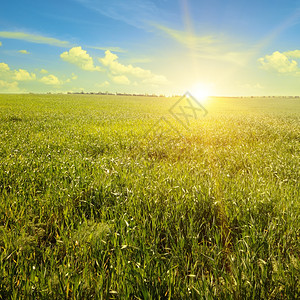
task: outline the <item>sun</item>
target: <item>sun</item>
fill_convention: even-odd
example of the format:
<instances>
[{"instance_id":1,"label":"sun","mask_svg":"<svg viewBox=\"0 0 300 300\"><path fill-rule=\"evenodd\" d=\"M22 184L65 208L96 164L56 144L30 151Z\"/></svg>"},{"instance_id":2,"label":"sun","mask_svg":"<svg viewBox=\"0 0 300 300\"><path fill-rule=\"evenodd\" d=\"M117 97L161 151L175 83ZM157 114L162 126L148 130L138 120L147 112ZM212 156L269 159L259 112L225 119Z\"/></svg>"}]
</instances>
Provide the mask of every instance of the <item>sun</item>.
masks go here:
<instances>
[{"instance_id":1,"label":"sun","mask_svg":"<svg viewBox=\"0 0 300 300\"><path fill-rule=\"evenodd\" d=\"M210 85L208 85L201 83L197 83L190 88L190 91L191 95L195 97L198 101L202 103L207 101L208 99L212 94L213 93L212 88Z\"/></svg>"}]
</instances>

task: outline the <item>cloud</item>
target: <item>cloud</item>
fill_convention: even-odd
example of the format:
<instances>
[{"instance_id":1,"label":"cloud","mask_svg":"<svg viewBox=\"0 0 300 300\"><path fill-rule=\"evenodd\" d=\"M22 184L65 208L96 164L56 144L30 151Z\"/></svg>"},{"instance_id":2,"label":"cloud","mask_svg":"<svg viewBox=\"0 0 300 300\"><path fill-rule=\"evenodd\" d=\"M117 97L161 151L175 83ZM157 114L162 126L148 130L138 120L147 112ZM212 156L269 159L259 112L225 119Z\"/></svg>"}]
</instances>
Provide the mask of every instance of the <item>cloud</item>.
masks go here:
<instances>
[{"instance_id":1,"label":"cloud","mask_svg":"<svg viewBox=\"0 0 300 300\"><path fill-rule=\"evenodd\" d=\"M18 83L19 82L9 82L2 80L0 80L0 91L3 92L17 92L19 90Z\"/></svg>"},{"instance_id":2,"label":"cloud","mask_svg":"<svg viewBox=\"0 0 300 300\"><path fill-rule=\"evenodd\" d=\"M69 50L70 51L63 52L60 56L63 60L76 65L80 68L87 71L101 71L100 67L98 66L94 66L93 58L84 50L79 46L80 47L74 47Z\"/></svg>"},{"instance_id":3,"label":"cloud","mask_svg":"<svg viewBox=\"0 0 300 300\"><path fill-rule=\"evenodd\" d=\"M115 20L120 21L135 27L144 29L149 27L148 22L161 19L166 20L170 20L171 13L165 10L160 9L153 1L149 0L128 0L124 1L116 0L76 0L81 4L95 12L95 11L107 17Z\"/></svg>"},{"instance_id":4,"label":"cloud","mask_svg":"<svg viewBox=\"0 0 300 300\"><path fill-rule=\"evenodd\" d=\"M152 81L160 81L161 84L165 84L169 82L168 81L163 75L159 75L153 74L150 70L146 70L139 67L135 67L130 64L129 65L125 65L121 64L118 60L118 56L108 50L107 50L104 57L103 58L99 58L99 62L105 67L106 67L111 75L116 77L119 79L114 80L114 82L119 81L128 82L126 83L127 85L130 81L126 76L132 76L136 78L143 79L144 83ZM124 75L124 77L119 77L123 75Z\"/></svg>"},{"instance_id":5,"label":"cloud","mask_svg":"<svg viewBox=\"0 0 300 300\"><path fill-rule=\"evenodd\" d=\"M105 50L109 50L115 52L123 53L127 52L127 51L119 47L105 47L89 46L85 46L88 48L100 50L105 51Z\"/></svg>"},{"instance_id":6,"label":"cloud","mask_svg":"<svg viewBox=\"0 0 300 300\"><path fill-rule=\"evenodd\" d=\"M104 58L100 58L99 61L100 62L105 66L111 66L112 64L116 65L115 64L119 65L119 63L115 61L119 58L118 57L117 55L112 53L108 50L105 52L105 56Z\"/></svg>"},{"instance_id":7,"label":"cloud","mask_svg":"<svg viewBox=\"0 0 300 300\"><path fill-rule=\"evenodd\" d=\"M198 35L190 31L182 30L178 30L161 25L153 23L151 23L152 27L156 28L159 32L170 38L175 41L189 50L189 56L192 56L198 59L212 60L233 63L236 65L242 66L246 65L249 60L253 55L254 49L249 49L245 50L241 48L242 45L231 40L223 36L211 35Z\"/></svg>"},{"instance_id":8,"label":"cloud","mask_svg":"<svg viewBox=\"0 0 300 300\"><path fill-rule=\"evenodd\" d=\"M67 47L71 46L69 42L60 40L54 38L42 36L40 35L30 34L22 32L16 32L0 31L0 37L11 39L21 40L33 43L44 44L60 47Z\"/></svg>"},{"instance_id":9,"label":"cloud","mask_svg":"<svg viewBox=\"0 0 300 300\"><path fill-rule=\"evenodd\" d=\"M15 70L14 73L14 79L18 81L27 81L34 80L36 79L36 75L34 73L30 73L27 71L23 69L18 69L20 70Z\"/></svg>"},{"instance_id":10,"label":"cloud","mask_svg":"<svg viewBox=\"0 0 300 300\"><path fill-rule=\"evenodd\" d=\"M244 83L246 84L241 84L239 85L240 87L246 89L254 91L253 90L263 89L264 87L259 83L252 84L250 83Z\"/></svg>"},{"instance_id":11,"label":"cloud","mask_svg":"<svg viewBox=\"0 0 300 300\"><path fill-rule=\"evenodd\" d=\"M26 50L19 50L18 52L22 54L29 54L31 53Z\"/></svg>"},{"instance_id":12,"label":"cloud","mask_svg":"<svg viewBox=\"0 0 300 300\"><path fill-rule=\"evenodd\" d=\"M148 57L149 58L143 57L139 58L134 58L130 59L130 63L136 64L137 63L149 63L153 61L152 59Z\"/></svg>"},{"instance_id":13,"label":"cloud","mask_svg":"<svg viewBox=\"0 0 300 300\"><path fill-rule=\"evenodd\" d=\"M195 48L202 49L217 43L217 39L215 38L211 35L203 36L199 36L189 32L172 29L165 26L160 25L156 24L153 24L153 26L169 36L170 37L179 43L189 48Z\"/></svg>"},{"instance_id":14,"label":"cloud","mask_svg":"<svg viewBox=\"0 0 300 300\"><path fill-rule=\"evenodd\" d=\"M22 69L16 70L11 70L7 63L0 63L0 74L2 78L4 77L5 79L17 81L28 81L35 80L36 78L36 74L34 73L30 73L26 70Z\"/></svg>"},{"instance_id":15,"label":"cloud","mask_svg":"<svg viewBox=\"0 0 300 300\"><path fill-rule=\"evenodd\" d=\"M45 76L40 79L40 83L41 82L47 85L60 85L64 83L58 79L55 75L50 74L50 75Z\"/></svg>"},{"instance_id":16,"label":"cloud","mask_svg":"<svg viewBox=\"0 0 300 300\"><path fill-rule=\"evenodd\" d=\"M2 46L2 42L0 40L0 48Z\"/></svg>"},{"instance_id":17,"label":"cloud","mask_svg":"<svg viewBox=\"0 0 300 300\"><path fill-rule=\"evenodd\" d=\"M111 84L107 81L105 81L101 83L96 85L97 87L101 88L109 86Z\"/></svg>"},{"instance_id":18,"label":"cloud","mask_svg":"<svg viewBox=\"0 0 300 300\"><path fill-rule=\"evenodd\" d=\"M0 72L6 72L10 71L10 69L8 65L9 64L4 63L0 63Z\"/></svg>"},{"instance_id":19,"label":"cloud","mask_svg":"<svg viewBox=\"0 0 300 300\"><path fill-rule=\"evenodd\" d=\"M74 80L78 79L78 76L76 74L72 73L71 75L71 79Z\"/></svg>"},{"instance_id":20,"label":"cloud","mask_svg":"<svg viewBox=\"0 0 300 300\"><path fill-rule=\"evenodd\" d=\"M73 80L77 80L78 78L79 77L75 74L73 72L71 75L71 78L69 78L64 82L68 83L72 81Z\"/></svg>"},{"instance_id":21,"label":"cloud","mask_svg":"<svg viewBox=\"0 0 300 300\"><path fill-rule=\"evenodd\" d=\"M16 70L11 70L7 63L0 63L0 76L2 80L3 78L6 82L11 83L13 83L10 81L31 81L36 79L36 74L34 73L30 73L26 70L22 69Z\"/></svg>"},{"instance_id":22,"label":"cloud","mask_svg":"<svg viewBox=\"0 0 300 300\"><path fill-rule=\"evenodd\" d=\"M119 75L117 76L111 76L113 82L117 84L125 85L129 85L130 84L130 80L124 75Z\"/></svg>"},{"instance_id":23,"label":"cloud","mask_svg":"<svg viewBox=\"0 0 300 300\"><path fill-rule=\"evenodd\" d=\"M154 75L149 78L144 79L144 80L141 82L145 84L156 85L165 85L169 83L167 79L164 76L160 75Z\"/></svg>"},{"instance_id":24,"label":"cloud","mask_svg":"<svg viewBox=\"0 0 300 300\"><path fill-rule=\"evenodd\" d=\"M295 51L283 52L283 53L276 51L270 55L266 55L266 56L258 59L258 61L261 65L262 69L279 73L287 73L295 75L299 75L300 73L300 69L296 60L290 59L293 57L298 58L299 53L298 50Z\"/></svg>"},{"instance_id":25,"label":"cloud","mask_svg":"<svg viewBox=\"0 0 300 300\"><path fill-rule=\"evenodd\" d=\"M6 63L0 63L0 67L1 91L5 89L5 91L13 92L16 91L21 91L18 89L18 85L21 81L24 85L24 82L33 81L39 82L47 85L56 86L61 86L66 82L70 82L70 79L66 81L59 80L56 76L52 74L46 75L39 79L35 73L30 73L26 70L22 69L15 70L11 69ZM41 74L48 74L48 70L42 69L40 71ZM72 79L74 79L76 75L72 73Z\"/></svg>"},{"instance_id":26,"label":"cloud","mask_svg":"<svg viewBox=\"0 0 300 300\"><path fill-rule=\"evenodd\" d=\"M292 50L294 51L289 51L283 52L287 57L296 58L300 58L300 50Z\"/></svg>"}]
</instances>

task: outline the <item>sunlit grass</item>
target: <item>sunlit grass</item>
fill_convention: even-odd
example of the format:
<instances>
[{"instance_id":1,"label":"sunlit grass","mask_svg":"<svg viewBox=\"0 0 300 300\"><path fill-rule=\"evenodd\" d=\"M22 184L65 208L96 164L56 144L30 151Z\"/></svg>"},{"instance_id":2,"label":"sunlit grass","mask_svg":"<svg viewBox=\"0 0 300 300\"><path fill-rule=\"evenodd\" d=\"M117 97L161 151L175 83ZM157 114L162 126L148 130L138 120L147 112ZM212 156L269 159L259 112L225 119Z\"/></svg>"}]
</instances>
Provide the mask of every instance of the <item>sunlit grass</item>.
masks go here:
<instances>
[{"instance_id":1,"label":"sunlit grass","mask_svg":"<svg viewBox=\"0 0 300 300\"><path fill-rule=\"evenodd\" d=\"M213 98L206 102L207 116L193 123L188 130L173 122L180 135L173 132L160 137L144 134L163 116L171 119L167 111L177 99L74 95L0 95L0 254L0 296L4 299L34 298L123 299L129 298L146 299L226 298L247 299L295 299L299 297L300 255L299 185L300 159L300 105L298 99L223 99Z\"/></svg>"}]
</instances>

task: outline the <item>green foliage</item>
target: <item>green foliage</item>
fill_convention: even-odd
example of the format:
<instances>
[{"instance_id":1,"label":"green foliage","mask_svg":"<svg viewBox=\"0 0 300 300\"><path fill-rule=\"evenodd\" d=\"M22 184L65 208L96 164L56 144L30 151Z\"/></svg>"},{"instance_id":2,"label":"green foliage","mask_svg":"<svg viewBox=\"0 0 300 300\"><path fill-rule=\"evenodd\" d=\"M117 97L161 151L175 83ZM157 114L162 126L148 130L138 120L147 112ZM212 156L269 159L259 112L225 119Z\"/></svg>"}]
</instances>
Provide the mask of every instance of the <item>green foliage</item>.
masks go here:
<instances>
[{"instance_id":1,"label":"green foliage","mask_svg":"<svg viewBox=\"0 0 300 300\"><path fill-rule=\"evenodd\" d=\"M300 182L300 101L296 99L211 99L205 105L210 114L192 123L188 131L173 120L167 111L177 99L169 98L147 98L86 95L0 95L0 299L57 299L186 299L190 298L209 299L295 299L300 297L300 204L299 200ZM163 134L149 131L162 116L166 117L175 129Z\"/></svg>"}]
</instances>

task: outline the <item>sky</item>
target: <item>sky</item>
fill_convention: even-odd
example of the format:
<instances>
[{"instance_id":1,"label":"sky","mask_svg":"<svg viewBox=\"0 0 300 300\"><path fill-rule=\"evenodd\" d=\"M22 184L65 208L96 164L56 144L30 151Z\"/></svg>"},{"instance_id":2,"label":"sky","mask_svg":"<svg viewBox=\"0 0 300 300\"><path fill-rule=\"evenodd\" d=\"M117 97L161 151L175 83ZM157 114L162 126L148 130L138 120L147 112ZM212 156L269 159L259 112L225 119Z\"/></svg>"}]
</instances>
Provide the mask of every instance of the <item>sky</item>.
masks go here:
<instances>
[{"instance_id":1,"label":"sky","mask_svg":"<svg viewBox=\"0 0 300 300\"><path fill-rule=\"evenodd\" d=\"M300 0L111 0L54 0L50 1L24 0L11 0L2 2L0 13L0 93L93 92L116 92L179 95L189 91L201 97L206 95L221 96L300 95Z\"/></svg>"}]
</instances>

